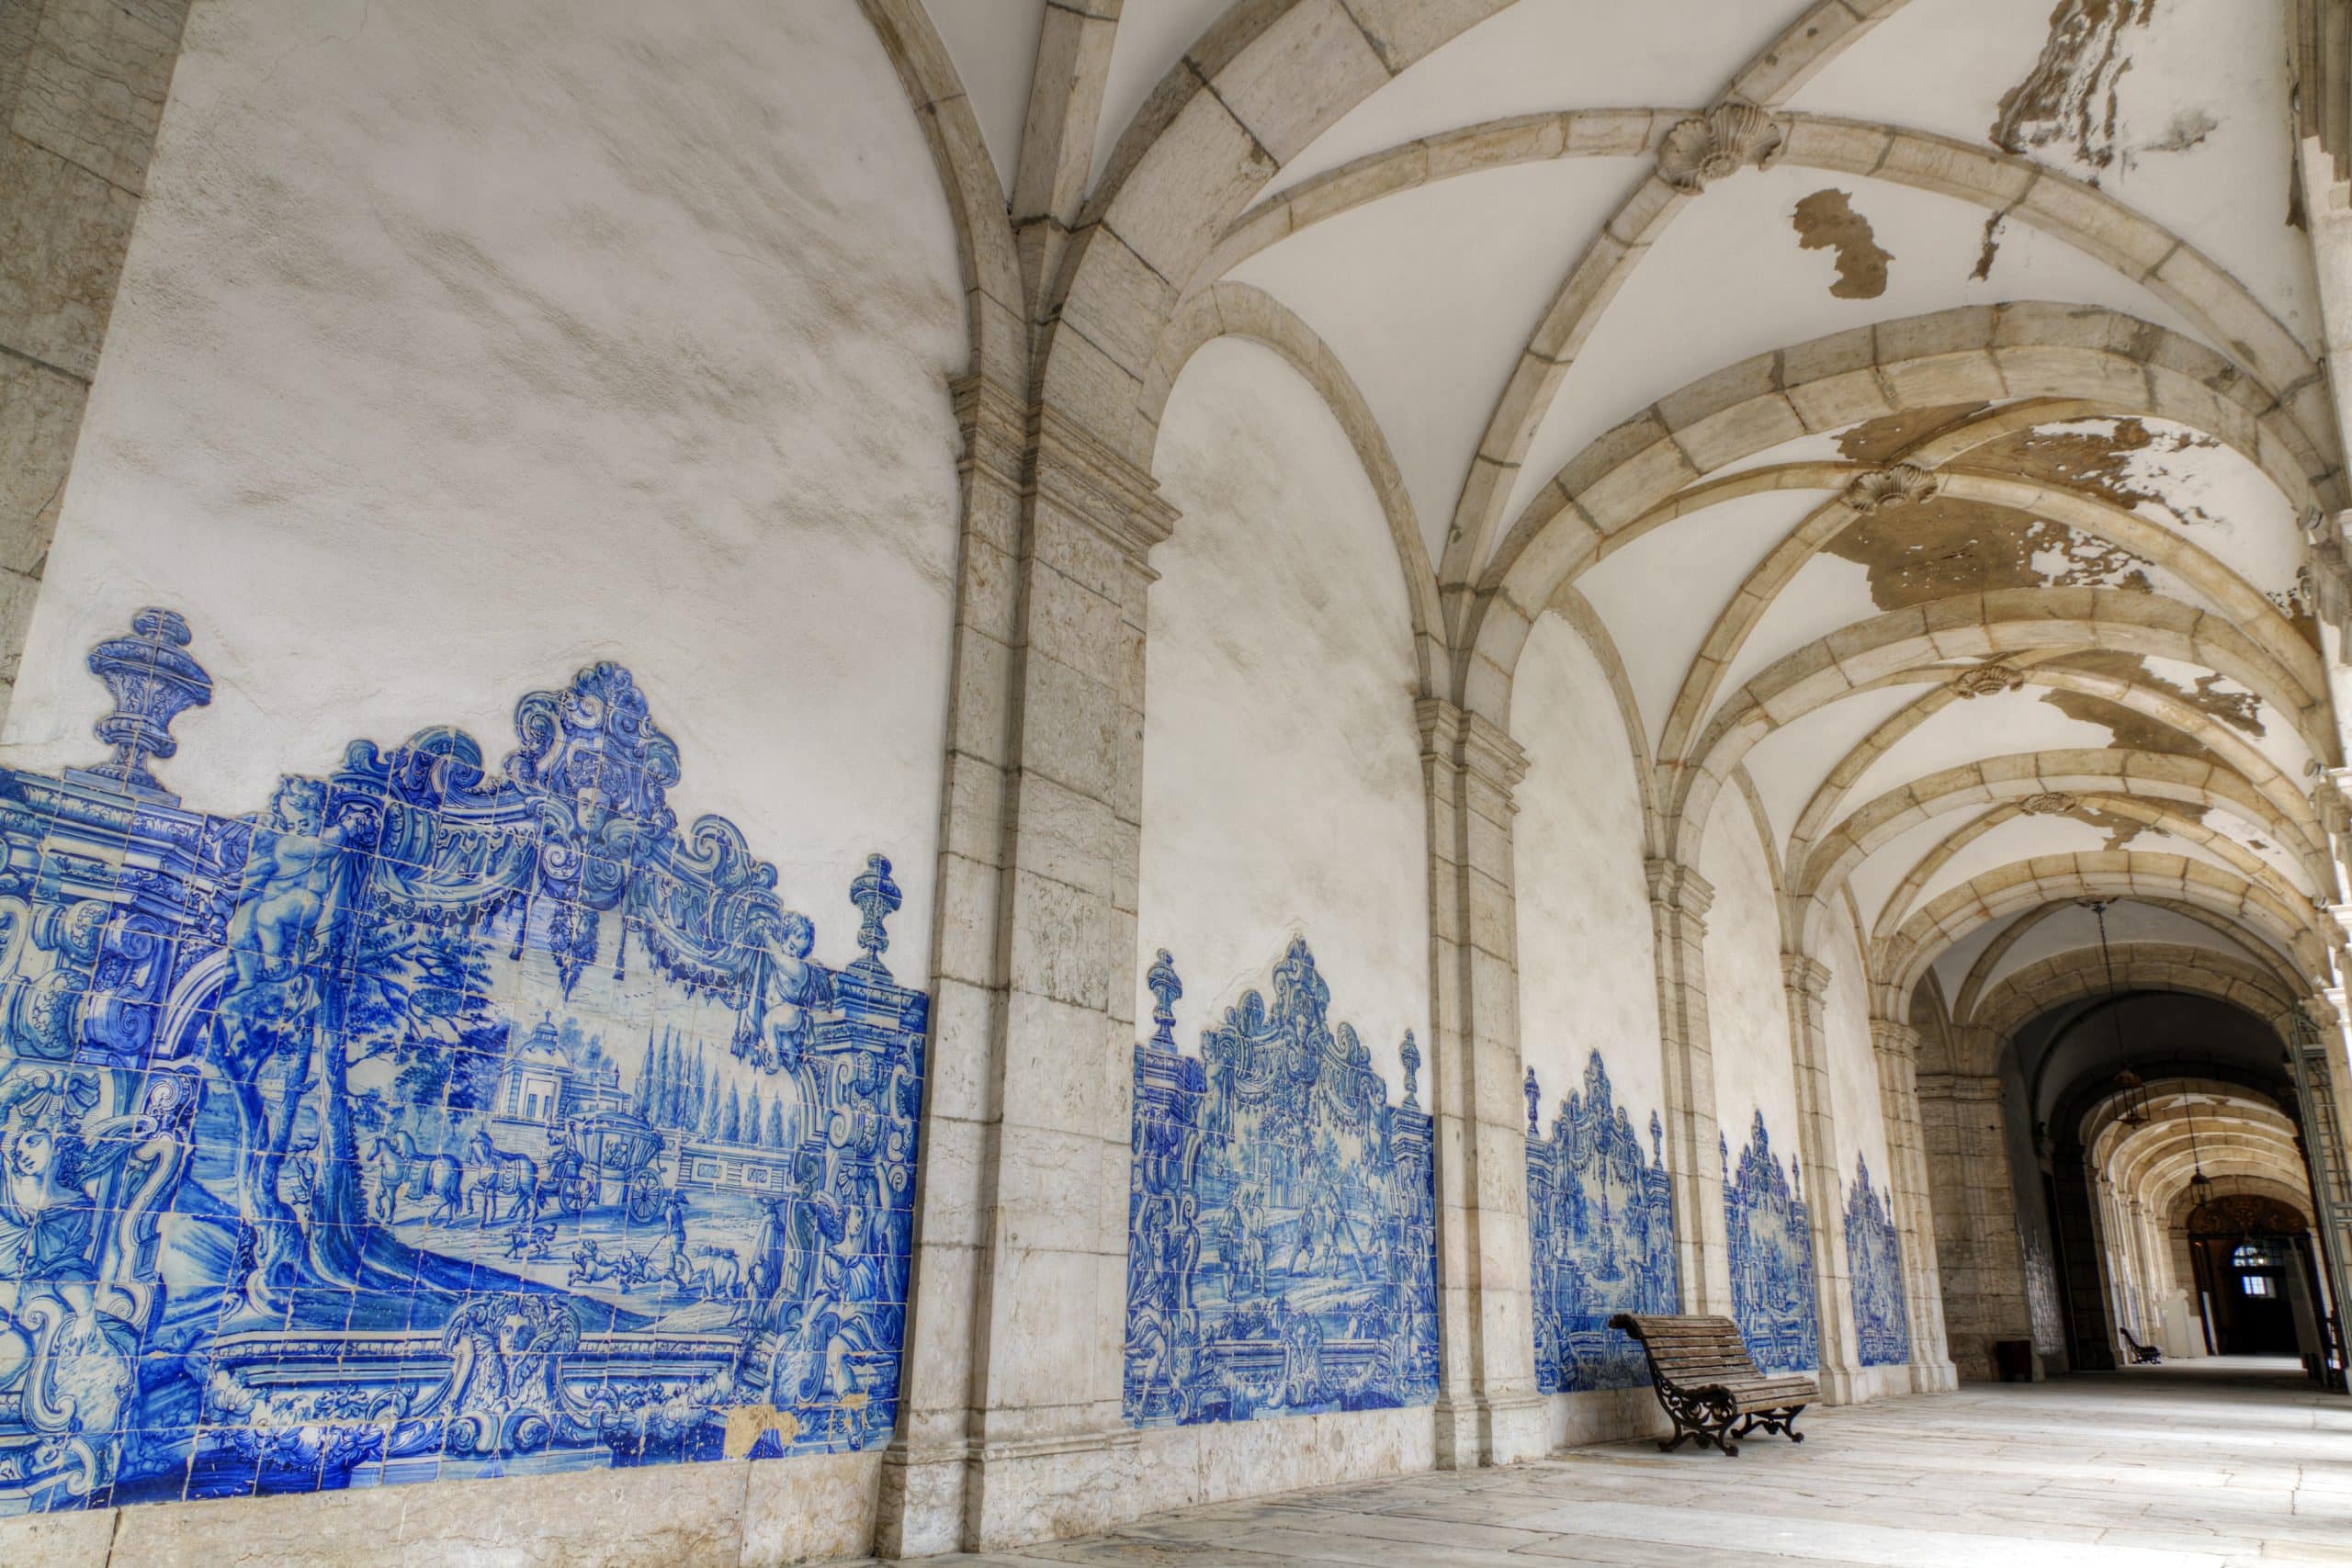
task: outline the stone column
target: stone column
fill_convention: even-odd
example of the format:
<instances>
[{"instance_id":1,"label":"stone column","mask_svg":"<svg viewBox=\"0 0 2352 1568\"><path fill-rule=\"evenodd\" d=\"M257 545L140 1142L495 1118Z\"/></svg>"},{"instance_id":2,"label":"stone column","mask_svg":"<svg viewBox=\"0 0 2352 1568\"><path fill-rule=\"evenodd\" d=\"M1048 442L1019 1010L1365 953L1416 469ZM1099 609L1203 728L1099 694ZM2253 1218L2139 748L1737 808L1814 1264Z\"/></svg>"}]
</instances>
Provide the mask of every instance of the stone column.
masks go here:
<instances>
[{"instance_id":1,"label":"stone column","mask_svg":"<svg viewBox=\"0 0 2352 1568\"><path fill-rule=\"evenodd\" d=\"M1845 1404L1853 1401L1859 1367L1849 1266L1845 1249L1843 1207L1846 1190L1838 1162L1826 1032L1826 997L1830 973L1826 966L1802 953L1781 953L1797 1107L1797 1159L1807 1192L1819 1341L1818 1380L1826 1404Z\"/></svg>"},{"instance_id":2,"label":"stone column","mask_svg":"<svg viewBox=\"0 0 2352 1568\"><path fill-rule=\"evenodd\" d=\"M1957 1375L1948 1348L1937 1247L1937 1225L1931 1211L1917 1082L1919 1032L1910 1025L1888 1020L1871 1020L1871 1039L1883 1120L1888 1142L1890 1167L1885 1178L1899 1236L1910 1332L1911 1367L1914 1393L1946 1392L1956 1386Z\"/></svg>"},{"instance_id":3,"label":"stone column","mask_svg":"<svg viewBox=\"0 0 2352 1568\"><path fill-rule=\"evenodd\" d=\"M1923 1159L1922 1189L1930 1213L1938 1294L1947 1355L1958 1376L1983 1382L1997 1376L1991 1347L1995 1339L2033 1337L2014 1186L2003 1133L2001 1083L1992 1075L1929 1074L1916 1077Z\"/></svg>"},{"instance_id":4,"label":"stone column","mask_svg":"<svg viewBox=\"0 0 2352 1568\"><path fill-rule=\"evenodd\" d=\"M1547 1422L1534 1380L1524 1104L1521 1091L1510 794L1526 772L1526 755L1498 725L1440 698L1418 703L1429 825L1433 1045L1431 1054L1437 1145L1442 1372L1436 1409L1438 1465L1442 1469L1508 1463L1544 1454L1548 1446Z\"/></svg>"},{"instance_id":5,"label":"stone column","mask_svg":"<svg viewBox=\"0 0 2352 1568\"><path fill-rule=\"evenodd\" d=\"M1680 1310L1689 1314L1729 1314L1731 1303L1718 1118L1703 959L1704 919L1713 897L1713 888L1694 869L1656 857L1645 863L1653 923L1660 1014L1667 1160L1673 1189Z\"/></svg>"},{"instance_id":6,"label":"stone column","mask_svg":"<svg viewBox=\"0 0 2352 1568\"><path fill-rule=\"evenodd\" d=\"M1173 523L1148 477L1050 411L1023 411L1003 389L979 381L958 388L967 430L967 503L942 862L939 956L904 1412L885 1462L878 1549L887 1555L977 1550L1102 1529L1128 1516L1136 1439L1121 1415L1137 872L1148 552Z\"/></svg>"}]
</instances>

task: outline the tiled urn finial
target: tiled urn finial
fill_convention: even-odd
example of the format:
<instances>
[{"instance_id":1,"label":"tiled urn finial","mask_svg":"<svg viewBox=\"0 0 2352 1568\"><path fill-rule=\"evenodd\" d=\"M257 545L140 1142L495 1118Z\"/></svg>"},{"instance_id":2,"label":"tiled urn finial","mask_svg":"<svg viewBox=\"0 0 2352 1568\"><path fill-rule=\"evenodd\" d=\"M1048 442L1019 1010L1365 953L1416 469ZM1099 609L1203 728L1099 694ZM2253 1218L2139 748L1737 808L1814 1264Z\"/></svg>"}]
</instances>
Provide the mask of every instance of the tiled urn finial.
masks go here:
<instances>
[{"instance_id":1,"label":"tiled urn finial","mask_svg":"<svg viewBox=\"0 0 2352 1568\"><path fill-rule=\"evenodd\" d=\"M1531 1135L1539 1132L1539 1122L1541 1091L1534 1070L1531 1066L1526 1073L1522 1089L1528 1110L1528 1129Z\"/></svg>"},{"instance_id":2,"label":"tiled urn finial","mask_svg":"<svg viewBox=\"0 0 2352 1568\"><path fill-rule=\"evenodd\" d=\"M1173 1002L1183 995L1183 987L1174 965L1170 949L1161 948L1157 951L1155 960L1146 975L1146 985L1154 997L1152 1045L1171 1052L1175 1051Z\"/></svg>"},{"instance_id":3,"label":"tiled urn finial","mask_svg":"<svg viewBox=\"0 0 2352 1568\"><path fill-rule=\"evenodd\" d=\"M884 923L888 915L901 908L902 892L891 877L891 862L878 852L867 856L866 868L852 884L851 901L863 916L857 942L865 955L852 966L863 972L887 978L888 974L879 956L889 943Z\"/></svg>"},{"instance_id":4,"label":"tiled urn finial","mask_svg":"<svg viewBox=\"0 0 2352 1568\"><path fill-rule=\"evenodd\" d=\"M1417 1107L1417 1076L1422 1058L1412 1030L1407 1029L1400 1049L1400 1055L1404 1075L1404 1104L1408 1107Z\"/></svg>"},{"instance_id":5,"label":"tiled urn finial","mask_svg":"<svg viewBox=\"0 0 2352 1568\"><path fill-rule=\"evenodd\" d=\"M1664 137L1657 157L1659 176L1680 190L1696 191L1738 172L1743 166L1769 167L1785 145L1787 132L1780 120L1766 109L1741 101L1724 101L1705 113L1678 122Z\"/></svg>"},{"instance_id":6,"label":"tiled urn finial","mask_svg":"<svg viewBox=\"0 0 2352 1568\"><path fill-rule=\"evenodd\" d=\"M148 769L149 761L174 756L177 743L168 731L172 723L187 707L209 705L214 685L207 671L184 650L192 639L187 621L174 611L150 606L133 615L129 635L100 642L88 654L87 666L107 687L116 704L114 712L94 725L96 735L115 750L112 760L89 769L72 770L72 776L109 783L121 789L177 802Z\"/></svg>"}]
</instances>

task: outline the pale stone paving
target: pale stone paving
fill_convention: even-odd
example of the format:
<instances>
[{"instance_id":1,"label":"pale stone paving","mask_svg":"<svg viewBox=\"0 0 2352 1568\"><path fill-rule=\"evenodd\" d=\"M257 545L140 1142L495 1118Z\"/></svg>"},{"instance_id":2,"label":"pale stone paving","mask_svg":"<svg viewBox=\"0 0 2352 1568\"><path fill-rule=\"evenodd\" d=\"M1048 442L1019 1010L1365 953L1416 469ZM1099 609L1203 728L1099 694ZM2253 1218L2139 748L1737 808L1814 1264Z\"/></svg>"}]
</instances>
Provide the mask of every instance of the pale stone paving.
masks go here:
<instances>
[{"instance_id":1,"label":"pale stone paving","mask_svg":"<svg viewBox=\"0 0 2352 1568\"><path fill-rule=\"evenodd\" d=\"M1685 1450L1665 1456L1647 1441L1574 1450L1552 1460L1500 1470L1432 1473L1158 1516L1107 1537L933 1562L965 1564L1121 1563L1269 1568L1290 1562L1404 1568L1553 1568L1559 1564L1686 1565L1868 1564L1921 1568L2081 1564L2086 1568L2225 1568L2283 1562L2352 1563L2352 1399L2318 1393L2287 1363L2219 1359L2020 1386L1971 1384L1959 1393L1807 1413L1805 1444L1752 1438L1736 1460Z\"/></svg>"}]
</instances>

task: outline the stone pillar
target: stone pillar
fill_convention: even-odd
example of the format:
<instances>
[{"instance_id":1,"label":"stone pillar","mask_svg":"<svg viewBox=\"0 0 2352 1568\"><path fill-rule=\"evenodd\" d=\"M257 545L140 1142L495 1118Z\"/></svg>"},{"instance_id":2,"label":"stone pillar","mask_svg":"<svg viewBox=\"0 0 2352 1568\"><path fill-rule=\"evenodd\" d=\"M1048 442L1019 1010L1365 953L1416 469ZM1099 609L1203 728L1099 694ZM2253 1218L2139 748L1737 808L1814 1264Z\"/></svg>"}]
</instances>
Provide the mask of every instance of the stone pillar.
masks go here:
<instances>
[{"instance_id":1,"label":"stone pillar","mask_svg":"<svg viewBox=\"0 0 2352 1568\"><path fill-rule=\"evenodd\" d=\"M1947 1392L1956 1386L1957 1375L1948 1348L1937 1247L1937 1224L1931 1210L1918 1089L1919 1033L1913 1026L1888 1020L1871 1020L1871 1043L1891 1165L1886 1179L1899 1237L1910 1332L1911 1371L1914 1393ZM2006 1180L2007 1168L2004 1160L1997 1174Z\"/></svg>"},{"instance_id":2,"label":"stone pillar","mask_svg":"<svg viewBox=\"0 0 2352 1568\"><path fill-rule=\"evenodd\" d=\"M1025 411L1002 388L978 380L957 388L967 432L967 499L942 853L938 965L902 1423L885 1458L878 1549L885 1556L974 1550L1097 1530L1127 1517L1137 1440L1121 1411L1141 761L1147 553L1173 523L1148 477L1049 411Z\"/></svg>"},{"instance_id":3,"label":"stone pillar","mask_svg":"<svg viewBox=\"0 0 2352 1568\"><path fill-rule=\"evenodd\" d=\"M1799 953L1782 953L1781 961L1789 1018L1797 1110L1797 1160L1807 1192L1819 1338L1818 1380L1826 1404L1847 1404L1854 1399L1859 1365L1849 1266L1845 1249L1843 1204L1846 1191L1838 1163L1826 1031L1826 994L1831 972L1818 961Z\"/></svg>"},{"instance_id":4,"label":"stone pillar","mask_svg":"<svg viewBox=\"0 0 2352 1568\"><path fill-rule=\"evenodd\" d=\"M1645 863L1653 923L1660 1014L1667 1160L1673 1189L1680 1310L1687 1314L1729 1314L1731 1302L1718 1118L1703 959L1704 919L1713 897L1713 888L1694 869L1655 857Z\"/></svg>"},{"instance_id":5,"label":"stone pillar","mask_svg":"<svg viewBox=\"0 0 2352 1568\"><path fill-rule=\"evenodd\" d=\"M1431 1053L1439 1199L1442 1373L1436 1409L1438 1465L1442 1469L1508 1463L1545 1453L1549 1428L1534 1380L1524 1104L1521 1091L1510 794L1526 771L1525 754L1498 725L1440 698L1418 703L1429 825L1433 1048Z\"/></svg>"},{"instance_id":6,"label":"stone pillar","mask_svg":"<svg viewBox=\"0 0 2352 1568\"><path fill-rule=\"evenodd\" d=\"M1982 1382L1997 1376L1991 1347L1995 1339L2033 1337L2013 1180L2003 1132L2001 1086L1993 1075L1928 1074L1916 1077L1924 1168L1923 1190L1932 1218L1931 1234L1946 1352L1957 1376Z\"/></svg>"}]
</instances>

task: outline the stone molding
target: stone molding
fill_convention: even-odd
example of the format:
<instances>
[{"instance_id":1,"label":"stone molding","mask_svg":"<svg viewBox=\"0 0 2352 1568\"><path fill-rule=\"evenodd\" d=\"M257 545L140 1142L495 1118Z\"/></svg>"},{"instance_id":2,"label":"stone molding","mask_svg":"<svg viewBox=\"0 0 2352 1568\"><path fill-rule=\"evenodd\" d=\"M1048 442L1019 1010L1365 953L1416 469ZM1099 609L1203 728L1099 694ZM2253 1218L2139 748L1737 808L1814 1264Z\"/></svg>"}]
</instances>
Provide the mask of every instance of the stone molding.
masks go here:
<instances>
[{"instance_id":1,"label":"stone molding","mask_svg":"<svg viewBox=\"0 0 2352 1568\"><path fill-rule=\"evenodd\" d=\"M1027 425L1034 452L1027 492L1086 524L1140 567L1152 547L1169 538L1180 513L1158 496L1159 480L1090 433L1079 420L1050 404L1033 407Z\"/></svg>"},{"instance_id":2,"label":"stone molding","mask_svg":"<svg viewBox=\"0 0 2352 1568\"><path fill-rule=\"evenodd\" d=\"M1422 740L1423 757L1461 772L1492 787L1507 800L1525 776L1530 766L1527 753L1502 727L1480 715L1441 697L1424 697L1416 701L1416 719Z\"/></svg>"},{"instance_id":3,"label":"stone molding","mask_svg":"<svg viewBox=\"0 0 2352 1568\"><path fill-rule=\"evenodd\" d=\"M1690 921L1703 933L1705 918L1713 901L1714 889L1695 869L1663 857L1651 857L1644 863L1652 905Z\"/></svg>"}]
</instances>

